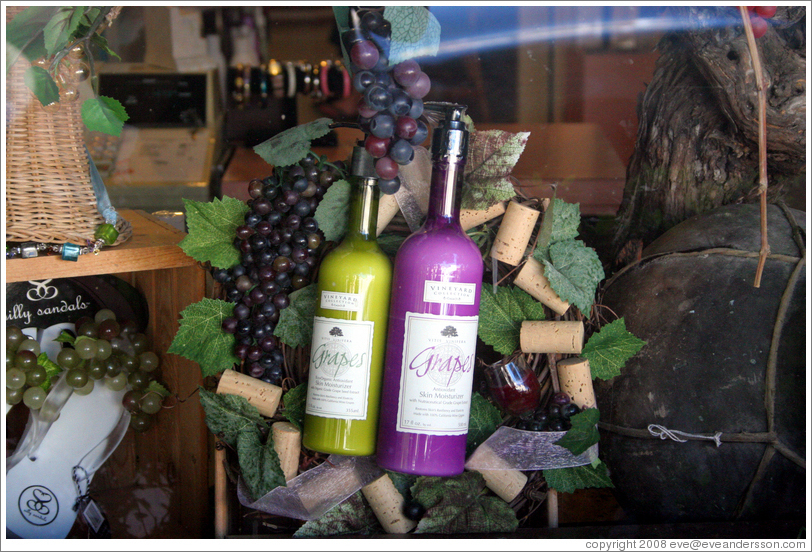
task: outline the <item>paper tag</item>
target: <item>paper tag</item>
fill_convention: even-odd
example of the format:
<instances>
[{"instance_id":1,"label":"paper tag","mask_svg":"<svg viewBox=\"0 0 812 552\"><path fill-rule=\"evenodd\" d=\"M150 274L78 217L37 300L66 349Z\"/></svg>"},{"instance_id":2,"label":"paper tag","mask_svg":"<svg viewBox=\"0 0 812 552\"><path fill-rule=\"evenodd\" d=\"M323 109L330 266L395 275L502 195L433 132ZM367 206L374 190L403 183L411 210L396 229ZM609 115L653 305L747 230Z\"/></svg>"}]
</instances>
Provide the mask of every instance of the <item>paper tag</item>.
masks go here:
<instances>
[{"instance_id":1,"label":"paper tag","mask_svg":"<svg viewBox=\"0 0 812 552\"><path fill-rule=\"evenodd\" d=\"M88 499L85 503L80 513L90 529L92 538L110 538L110 533L109 524L94 500Z\"/></svg>"}]
</instances>

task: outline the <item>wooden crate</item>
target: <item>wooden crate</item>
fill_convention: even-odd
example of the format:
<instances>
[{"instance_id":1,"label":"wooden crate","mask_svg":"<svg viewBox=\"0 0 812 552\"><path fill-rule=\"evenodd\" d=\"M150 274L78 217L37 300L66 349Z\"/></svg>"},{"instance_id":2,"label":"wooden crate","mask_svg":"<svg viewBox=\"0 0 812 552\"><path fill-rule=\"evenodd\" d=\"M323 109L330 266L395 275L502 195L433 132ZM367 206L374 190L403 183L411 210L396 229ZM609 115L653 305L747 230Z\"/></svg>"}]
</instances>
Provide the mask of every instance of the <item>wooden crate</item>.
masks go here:
<instances>
[{"instance_id":1,"label":"wooden crate","mask_svg":"<svg viewBox=\"0 0 812 552\"><path fill-rule=\"evenodd\" d=\"M142 211L121 210L121 215L133 225L133 237L122 245L103 249L99 255L81 255L77 262L67 262L56 256L7 260L6 282L12 282L107 274L112 274L128 282L146 297L150 311L150 319L146 332L153 350L160 355L163 379L168 388L182 399L175 408L162 411L155 427L142 434L129 431L115 452L95 476L90 490L108 516L114 538L203 538L213 536L209 495L210 471L210 436L196 390L203 381L199 365L184 358L166 352L178 329L179 314L185 307L202 299L206 293L206 272L176 245L186 234Z\"/></svg>"}]
</instances>

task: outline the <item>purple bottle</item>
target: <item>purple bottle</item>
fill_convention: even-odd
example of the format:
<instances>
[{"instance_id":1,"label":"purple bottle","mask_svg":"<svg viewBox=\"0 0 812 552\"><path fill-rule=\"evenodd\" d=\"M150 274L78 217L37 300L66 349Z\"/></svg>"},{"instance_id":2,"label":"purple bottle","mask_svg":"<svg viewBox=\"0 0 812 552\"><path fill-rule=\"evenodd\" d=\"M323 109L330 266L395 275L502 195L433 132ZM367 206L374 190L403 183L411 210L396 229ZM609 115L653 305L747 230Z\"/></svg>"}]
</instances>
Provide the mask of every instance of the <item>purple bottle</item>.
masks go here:
<instances>
[{"instance_id":1,"label":"purple bottle","mask_svg":"<svg viewBox=\"0 0 812 552\"><path fill-rule=\"evenodd\" d=\"M398 472L434 476L454 476L463 472L474 370L483 261L479 249L461 228L458 189L462 181L468 141L468 133L462 120L466 106L436 103L444 109L444 120L434 132L432 142L432 180L427 218L423 226L404 241L395 258L377 446L377 462L381 467Z\"/></svg>"}]
</instances>

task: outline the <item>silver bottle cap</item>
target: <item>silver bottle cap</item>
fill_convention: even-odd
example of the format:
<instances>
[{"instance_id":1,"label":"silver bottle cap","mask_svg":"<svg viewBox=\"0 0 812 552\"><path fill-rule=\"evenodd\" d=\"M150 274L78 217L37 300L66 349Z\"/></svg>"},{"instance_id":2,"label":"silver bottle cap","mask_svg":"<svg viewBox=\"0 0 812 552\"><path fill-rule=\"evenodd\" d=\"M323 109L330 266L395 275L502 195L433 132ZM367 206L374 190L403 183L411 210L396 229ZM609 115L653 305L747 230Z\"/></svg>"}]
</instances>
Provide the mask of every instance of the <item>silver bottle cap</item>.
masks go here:
<instances>
[{"instance_id":1,"label":"silver bottle cap","mask_svg":"<svg viewBox=\"0 0 812 552\"><path fill-rule=\"evenodd\" d=\"M462 119L468 106L444 102L426 102L425 109L440 116L439 126L433 132L431 148L433 159L449 156L466 158L467 154L469 134Z\"/></svg>"}]
</instances>

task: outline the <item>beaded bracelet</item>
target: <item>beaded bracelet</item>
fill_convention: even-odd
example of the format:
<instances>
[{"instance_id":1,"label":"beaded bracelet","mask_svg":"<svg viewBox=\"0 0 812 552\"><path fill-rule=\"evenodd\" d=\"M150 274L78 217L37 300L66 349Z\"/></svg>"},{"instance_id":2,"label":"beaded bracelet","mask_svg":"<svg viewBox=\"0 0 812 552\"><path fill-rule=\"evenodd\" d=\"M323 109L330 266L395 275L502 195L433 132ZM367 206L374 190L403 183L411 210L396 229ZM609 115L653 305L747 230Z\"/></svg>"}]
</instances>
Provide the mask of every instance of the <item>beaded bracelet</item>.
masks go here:
<instances>
[{"instance_id":1,"label":"beaded bracelet","mask_svg":"<svg viewBox=\"0 0 812 552\"><path fill-rule=\"evenodd\" d=\"M96 230L94 234L94 240L87 239L85 247L68 242L61 244L52 244L32 242L24 242L17 246L6 246L6 259L12 259L17 257L26 258L38 257L40 252L46 252L46 254L61 255L63 260L77 262L79 255L90 253L97 255L101 250L103 246L114 243L119 233L111 223L103 223Z\"/></svg>"}]
</instances>

